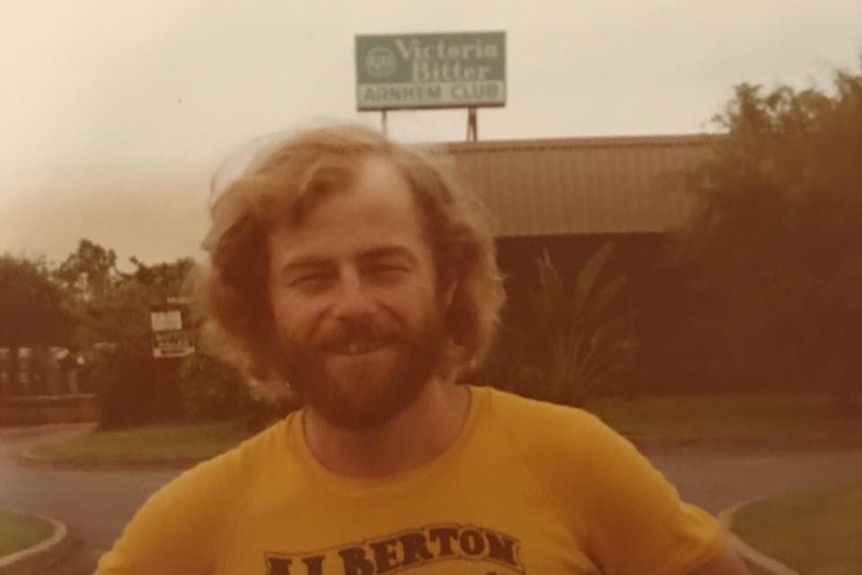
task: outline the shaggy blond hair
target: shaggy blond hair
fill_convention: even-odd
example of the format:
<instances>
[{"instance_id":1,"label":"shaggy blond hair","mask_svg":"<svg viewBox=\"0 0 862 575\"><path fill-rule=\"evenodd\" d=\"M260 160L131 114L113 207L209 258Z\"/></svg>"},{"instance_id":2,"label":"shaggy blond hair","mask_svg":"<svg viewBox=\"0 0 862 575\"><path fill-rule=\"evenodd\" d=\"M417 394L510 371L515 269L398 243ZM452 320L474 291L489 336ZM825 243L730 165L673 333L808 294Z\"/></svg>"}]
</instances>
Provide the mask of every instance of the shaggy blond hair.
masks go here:
<instances>
[{"instance_id":1,"label":"shaggy blond hair","mask_svg":"<svg viewBox=\"0 0 862 575\"><path fill-rule=\"evenodd\" d=\"M209 261L197 266L189 280L193 304L203 322L203 344L211 353L231 364L276 394L285 386L273 359L278 352L268 291L268 235L279 226L298 224L324 194L350 187L363 160L374 156L391 161L409 181L431 245L441 285L456 286L445 324L449 341L447 368L453 376L477 366L487 353L495 334L504 297L501 278L495 260L494 242L483 210L476 199L459 186L443 166L440 155L393 143L371 129L355 126L336 126L301 131L267 146L229 186L219 193L211 208L211 226L203 243Z\"/></svg>"}]
</instances>

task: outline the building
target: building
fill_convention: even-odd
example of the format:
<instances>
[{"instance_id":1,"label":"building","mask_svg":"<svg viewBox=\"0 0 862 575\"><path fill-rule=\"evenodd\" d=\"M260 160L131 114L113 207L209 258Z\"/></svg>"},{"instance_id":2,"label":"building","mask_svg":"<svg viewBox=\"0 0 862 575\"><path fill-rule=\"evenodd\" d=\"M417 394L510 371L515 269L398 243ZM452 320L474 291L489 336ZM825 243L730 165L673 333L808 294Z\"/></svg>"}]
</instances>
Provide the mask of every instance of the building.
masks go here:
<instances>
[{"instance_id":1,"label":"building","mask_svg":"<svg viewBox=\"0 0 862 575\"><path fill-rule=\"evenodd\" d=\"M615 234L662 234L683 224L691 208L691 199L680 192L678 186L680 174L704 158L707 152L707 137L700 135L686 135L503 141L449 144L444 148L453 156L456 170L482 197L493 217L497 236L503 238L540 236Z\"/></svg>"},{"instance_id":2,"label":"building","mask_svg":"<svg viewBox=\"0 0 862 575\"><path fill-rule=\"evenodd\" d=\"M609 241L614 244L614 254L602 274L605 279L625 274L629 282L618 305L639 315L635 338L646 339L656 336L656 316L639 312L660 307L669 279L661 269L669 253L671 232L686 225L696 199L682 190L682 177L709 154L709 137L704 135L679 135L503 141L448 144L436 149L448 155L457 174L480 195L488 209L497 240L498 260L505 277L508 299L504 314L503 341L507 332L521 330L531 322L530 292L537 284L537 259L547 250L562 278L571 285L588 259ZM649 379L648 357L637 358L639 377ZM642 389L650 387L649 381L626 382L627 387Z\"/></svg>"}]
</instances>

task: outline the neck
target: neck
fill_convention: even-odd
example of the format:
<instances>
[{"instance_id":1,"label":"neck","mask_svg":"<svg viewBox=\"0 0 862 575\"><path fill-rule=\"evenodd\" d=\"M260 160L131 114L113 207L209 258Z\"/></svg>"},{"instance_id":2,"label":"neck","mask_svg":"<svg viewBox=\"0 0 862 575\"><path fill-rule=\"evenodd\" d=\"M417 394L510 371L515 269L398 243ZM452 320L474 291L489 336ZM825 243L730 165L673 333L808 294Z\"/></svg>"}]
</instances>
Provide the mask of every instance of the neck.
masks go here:
<instances>
[{"instance_id":1,"label":"neck","mask_svg":"<svg viewBox=\"0 0 862 575\"><path fill-rule=\"evenodd\" d=\"M303 413L304 431L310 452L324 467L339 475L361 478L375 478L398 475L419 467L437 458L455 441L466 420L469 410L469 391L466 387L435 379L428 384L413 403L387 423L377 428L359 431L340 428L330 424L312 409L306 408Z\"/></svg>"}]
</instances>

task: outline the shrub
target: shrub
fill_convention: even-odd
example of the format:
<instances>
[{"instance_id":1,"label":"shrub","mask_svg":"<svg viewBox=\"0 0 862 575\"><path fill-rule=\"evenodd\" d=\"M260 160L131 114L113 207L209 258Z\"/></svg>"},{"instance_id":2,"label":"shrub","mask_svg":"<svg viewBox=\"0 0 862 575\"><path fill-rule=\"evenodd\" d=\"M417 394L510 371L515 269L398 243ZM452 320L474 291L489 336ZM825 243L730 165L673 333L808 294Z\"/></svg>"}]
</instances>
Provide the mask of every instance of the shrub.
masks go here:
<instances>
[{"instance_id":1,"label":"shrub","mask_svg":"<svg viewBox=\"0 0 862 575\"><path fill-rule=\"evenodd\" d=\"M182 410L185 419L191 421L215 421L233 419L242 420L248 430L258 430L267 426L297 407L297 404L277 403L256 392L253 384L245 380L241 374L234 368L205 354L197 353L184 359L179 366L180 391Z\"/></svg>"}]
</instances>

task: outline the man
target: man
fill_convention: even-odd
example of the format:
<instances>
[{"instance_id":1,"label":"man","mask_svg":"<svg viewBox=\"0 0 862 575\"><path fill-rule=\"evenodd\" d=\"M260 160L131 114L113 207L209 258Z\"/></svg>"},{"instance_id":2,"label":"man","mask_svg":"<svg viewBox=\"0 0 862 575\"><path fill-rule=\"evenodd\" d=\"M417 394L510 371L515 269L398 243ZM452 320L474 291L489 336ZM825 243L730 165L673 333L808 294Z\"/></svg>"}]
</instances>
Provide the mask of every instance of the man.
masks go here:
<instances>
[{"instance_id":1,"label":"man","mask_svg":"<svg viewBox=\"0 0 862 575\"><path fill-rule=\"evenodd\" d=\"M188 471L149 500L99 566L99 575L171 574L348 575L406 574L529 575L736 575L747 571L725 545L713 518L680 501L674 489L625 441L592 416L575 409L526 400L490 388L455 385L456 377L480 361L490 344L503 298L491 237L481 223L481 210L438 168L419 153L359 127L334 127L301 132L271 147L220 195L212 210L212 227L204 245L211 258L196 280L196 299L206 319L205 331L227 359L251 377L278 390L288 382L305 403L304 408L230 452Z\"/></svg>"}]
</instances>

